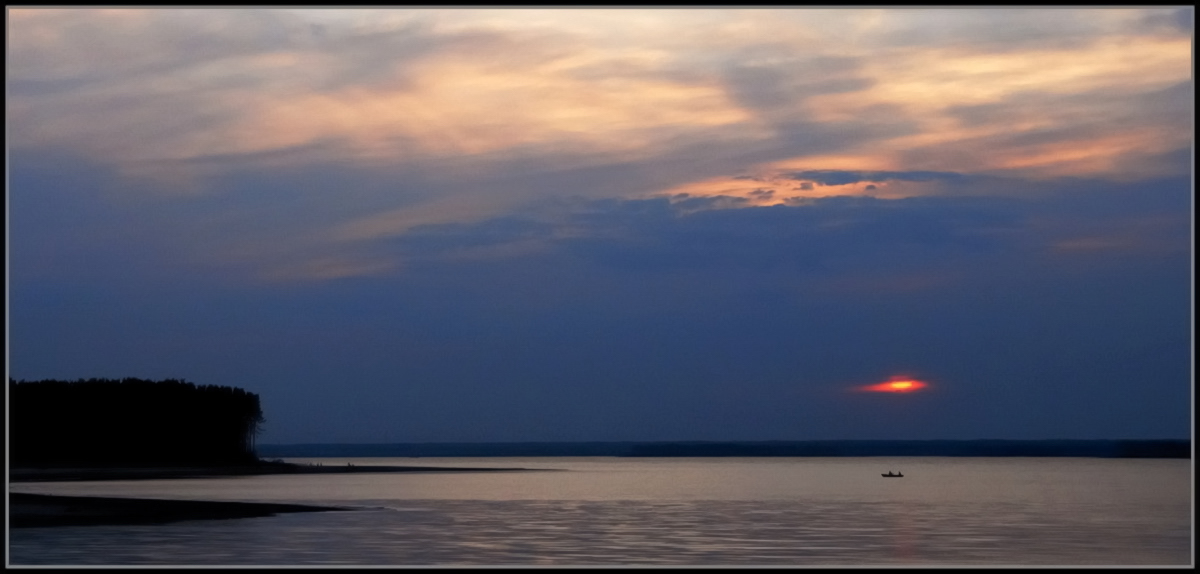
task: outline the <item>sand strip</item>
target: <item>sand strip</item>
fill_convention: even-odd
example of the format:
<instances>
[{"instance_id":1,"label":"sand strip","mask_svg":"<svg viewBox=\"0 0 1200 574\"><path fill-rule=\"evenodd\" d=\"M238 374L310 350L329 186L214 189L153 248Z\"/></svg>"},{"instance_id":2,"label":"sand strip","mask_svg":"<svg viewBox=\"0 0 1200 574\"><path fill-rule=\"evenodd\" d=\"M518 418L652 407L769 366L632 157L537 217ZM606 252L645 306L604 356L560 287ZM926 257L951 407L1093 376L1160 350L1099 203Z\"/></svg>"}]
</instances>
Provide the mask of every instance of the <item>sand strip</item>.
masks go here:
<instances>
[{"instance_id":1,"label":"sand strip","mask_svg":"<svg viewBox=\"0 0 1200 574\"><path fill-rule=\"evenodd\" d=\"M176 500L64 496L20 493L9 493L9 526L14 528L60 526L128 524L155 524L187 520L244 518L270 516L280 513L354 510L352 508L315 506L294 504Z\"/></svg>"},{"instance_id":2,"label":"sand strip","mask_svg":"<svg viewBox=\"0 0 1200 574\"><path fill-rule=\"evenodd\" d=\"M9 483L27 482L160 479L181 478L199 478L291 474L391 473L404 472L479 472L524 471L533 469L507 468L397 466L313 466L282 463L239 467L137 468L13 468L9 470Z\"/></svg>"}]
</instances>

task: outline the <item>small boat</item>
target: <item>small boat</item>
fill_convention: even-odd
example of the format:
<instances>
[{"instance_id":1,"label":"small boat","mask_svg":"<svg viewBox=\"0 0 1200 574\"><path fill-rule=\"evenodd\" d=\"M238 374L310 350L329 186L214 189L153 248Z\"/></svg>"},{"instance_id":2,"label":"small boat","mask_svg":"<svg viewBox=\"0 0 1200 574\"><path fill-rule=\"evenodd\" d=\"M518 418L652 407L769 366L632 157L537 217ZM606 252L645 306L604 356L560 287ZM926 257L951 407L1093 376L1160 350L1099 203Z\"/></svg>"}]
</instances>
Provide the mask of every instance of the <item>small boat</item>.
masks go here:
<instances>
[{"instance_id":1,"label":"small boat","mask_svg":"<svg viewBox=\"0 0 1200 574\"><path fill-rule=\"evenodd\" d=\"M893 474L890 470L889 472L885 474L881 474L882 477L903 477L903 473L899 473Z\"/></svg>"}]
</instances>

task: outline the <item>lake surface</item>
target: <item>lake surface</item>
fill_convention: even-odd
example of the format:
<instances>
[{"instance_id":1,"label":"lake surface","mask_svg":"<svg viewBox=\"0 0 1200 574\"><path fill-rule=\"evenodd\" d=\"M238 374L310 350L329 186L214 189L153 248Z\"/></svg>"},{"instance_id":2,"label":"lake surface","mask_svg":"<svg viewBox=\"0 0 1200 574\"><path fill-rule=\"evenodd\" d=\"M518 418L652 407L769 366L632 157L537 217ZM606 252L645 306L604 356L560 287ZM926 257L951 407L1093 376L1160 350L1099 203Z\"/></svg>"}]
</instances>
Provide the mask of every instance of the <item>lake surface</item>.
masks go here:
<instances>
[{"instance_id":1,"label":"lake surface","mask_svg":"<svg viewBox=\"0 0 1200 574\"><path fill-rule=\"evenodd\" d=\"M9 560L12 565L711 565L765 566L882 565L1192 565L1192 462L1176 459L997 458L554 458L436 458L286 459L302 463L416 466L523 467L529 472L290 475L201 479L11 484L10 492L154 498L284 502L362 507L359 511L285 514L274 517L183 522L161 525L28 528L9 530ZM904 472L904 478L881 478L888 470Z\"/></svg>"}]
</instances>

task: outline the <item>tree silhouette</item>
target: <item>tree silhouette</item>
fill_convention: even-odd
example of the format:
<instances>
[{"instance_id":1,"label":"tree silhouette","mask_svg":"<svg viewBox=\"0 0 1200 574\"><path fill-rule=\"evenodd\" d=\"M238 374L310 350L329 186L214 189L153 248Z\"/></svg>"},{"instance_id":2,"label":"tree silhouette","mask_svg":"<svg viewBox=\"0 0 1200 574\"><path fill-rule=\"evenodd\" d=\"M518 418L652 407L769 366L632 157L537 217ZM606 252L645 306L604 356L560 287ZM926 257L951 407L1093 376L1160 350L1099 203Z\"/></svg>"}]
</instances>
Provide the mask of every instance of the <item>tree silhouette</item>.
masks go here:
<instances>
[{"instance_id":1,"label":"tree silhouette","mask_svg":"<svg viewBox=\"0 0 1200 574\"><path fill-rule=\"evenodd\" d=\"M258 396L239 388L211 385L200 385L173 379L160 381L127 378L116 379L9 381L9 429L10 463L15 466L214 465L246 464L256 461L255 436L264 422Z\"/></svg>"}]
</instances>

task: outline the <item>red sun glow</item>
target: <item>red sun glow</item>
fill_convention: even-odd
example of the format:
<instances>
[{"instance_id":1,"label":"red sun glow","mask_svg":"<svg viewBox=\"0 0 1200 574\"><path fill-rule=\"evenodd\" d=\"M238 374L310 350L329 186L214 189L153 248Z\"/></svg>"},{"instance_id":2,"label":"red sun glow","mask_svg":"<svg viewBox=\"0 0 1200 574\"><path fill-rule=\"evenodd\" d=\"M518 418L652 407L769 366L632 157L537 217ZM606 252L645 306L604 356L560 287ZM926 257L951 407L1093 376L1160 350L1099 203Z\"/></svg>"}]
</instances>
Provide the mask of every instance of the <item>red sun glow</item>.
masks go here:
<instances>
[{"instance_id":1,"label":"red sun glow","mask_svg":"<svg viewBox=\"0 0 1200 574\"><path fill-rule=\"evenodd\" d=\"M887 381L881 383L859 387L860 391L875 392L904 393L917 391L928 387L928 383L909 377L893 377Z\"/></svg>"}]
</instances>

